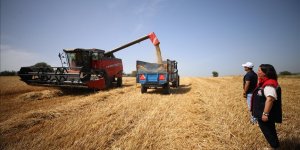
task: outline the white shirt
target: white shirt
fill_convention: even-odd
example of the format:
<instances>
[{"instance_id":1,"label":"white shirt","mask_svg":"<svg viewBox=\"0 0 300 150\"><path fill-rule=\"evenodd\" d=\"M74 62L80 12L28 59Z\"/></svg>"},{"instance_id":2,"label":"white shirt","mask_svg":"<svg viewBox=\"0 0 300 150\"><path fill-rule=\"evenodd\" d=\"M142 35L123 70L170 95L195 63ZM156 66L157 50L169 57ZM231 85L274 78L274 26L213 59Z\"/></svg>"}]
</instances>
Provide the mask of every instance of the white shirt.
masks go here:
<instances>
[{"instance_id":1,"label":"white shirt","mask_svg":"<svg viewBox=\"0 0 300 150\"><path fill-rule=\"evenodd\" d=\"M277 100L277 96L276 89L274 87L270 86L266 86L264 89L264 93L266 97L270 96L274 98L276 100Z\"/></svg>"}]
</instances>

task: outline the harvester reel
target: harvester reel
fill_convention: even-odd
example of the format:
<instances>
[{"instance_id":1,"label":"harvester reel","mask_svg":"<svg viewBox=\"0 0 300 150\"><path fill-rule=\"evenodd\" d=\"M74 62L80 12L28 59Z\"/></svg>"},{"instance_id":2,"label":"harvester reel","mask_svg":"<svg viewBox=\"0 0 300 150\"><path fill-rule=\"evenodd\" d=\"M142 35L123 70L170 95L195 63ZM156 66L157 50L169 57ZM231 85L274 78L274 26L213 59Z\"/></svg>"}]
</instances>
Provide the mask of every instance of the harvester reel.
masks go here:
<instances>
[{"instance_id":1,"label":"harvester reel","mask_svg":"<svg viewBox=\"0 0 300 150\"><path fill-rule=\"evenodd\" d=\"M38 78L42 81L47 80L46 77L46 75L43 68L38 68L38 70L37 75L38 73Z\"/></svg>"},{"instance_id":2,"label":"harvester reel","mask_svg":"<svg viewBox=\"0 0 300 150\"><path fill-rule=\"evenodd\" d=\"M51 75L50 75L47 73L52 72L50 68L38 68L38 72L37 75L38 73L38 78L42 81L47 81L51 79Z\"/></svg>"},{"instance_id":3,"label":"harvester reel","mask_svg":"<svg viewBox=\"0 0 300 150\"><path fill-rule=\"evenodd\" d=\"M32 72L33 70L31 68L27 67L22 67L18 73L18 74L22 74L20 76L22 81L26 82L27 84L27 81L32 79L32 75L29 75L28 72Z\"/></svg>"},{"instance_id":4,"label":"harvester reel","mask_svg":"<svg viewBox=\"0 0 300 150\"><path fill-rule=\"evenodd\" d=\"M57 83L62 83L62 82L67 80L67 77L64 76L65 72L67 72L67 69L65 68L57 68L55 72L56 75L60 75L59 76L55 76Z\"/></svg>"}]
</instances>

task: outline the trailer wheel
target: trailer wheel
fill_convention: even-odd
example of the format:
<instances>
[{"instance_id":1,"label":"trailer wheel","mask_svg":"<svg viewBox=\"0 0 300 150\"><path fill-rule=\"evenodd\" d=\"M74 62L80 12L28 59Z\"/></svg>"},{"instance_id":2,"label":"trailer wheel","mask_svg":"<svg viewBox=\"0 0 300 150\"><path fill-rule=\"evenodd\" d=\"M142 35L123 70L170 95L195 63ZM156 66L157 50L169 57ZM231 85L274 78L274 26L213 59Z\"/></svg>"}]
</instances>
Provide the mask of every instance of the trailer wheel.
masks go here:
<instances>
[{"instance_id":1,"label":"trailer wheel","mask_svg":"<svg viewBox=\"0 0 300 150\"><path fill-rule=\"evenodd\" d=\"M141 92L142 94L147 92L147 86L146 88L143 84L141 87Z\"/></svg>"},{"instance_id":2,"label":"trailer wheel","mask_svg":"<svg viewBox=\"0 0 300 150\"><path fill-rule=\"evenodd\" d=\"M177 89L180 85L180 76L178 74L177 83Z\"/></svg>"},{"instance_id":3,"label":"trailer wheel","mask_svg":"<svg viewBox=\"0 0 300 150\"><path fill-rule=\"evenodd\" d=\"M122 77L118 77L117 80L117 87L121 87L122 85Z\"/></svg>"},{"instance_id":4,"label":"trailer wheel","mask_svg":"<svg viewBox=\"0 0 300 150\"><path fill-rule=\"evenodd\" d=\"M167 83L163 86L163 93L166 94L170 94L170 85L171 84Z\"/></svg>"}]
</instances>

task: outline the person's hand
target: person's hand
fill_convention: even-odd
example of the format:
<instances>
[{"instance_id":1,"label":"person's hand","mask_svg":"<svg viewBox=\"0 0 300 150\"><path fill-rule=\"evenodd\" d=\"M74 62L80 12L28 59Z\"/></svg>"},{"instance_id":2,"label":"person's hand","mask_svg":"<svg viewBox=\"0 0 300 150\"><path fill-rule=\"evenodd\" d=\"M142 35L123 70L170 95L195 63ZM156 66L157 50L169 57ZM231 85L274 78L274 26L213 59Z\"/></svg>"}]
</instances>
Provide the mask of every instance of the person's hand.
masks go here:
<instances>
[{"instance_id":1,"label":"person's hand","mask_svg":"<svg viewBox=\"0 0 300 150\"><path fill-rule=\"evenodd\" d=\"M264 115L262 115L262 120L263 122L267 122L268 120L268 116Z\"/></svg>"}]
</instances>

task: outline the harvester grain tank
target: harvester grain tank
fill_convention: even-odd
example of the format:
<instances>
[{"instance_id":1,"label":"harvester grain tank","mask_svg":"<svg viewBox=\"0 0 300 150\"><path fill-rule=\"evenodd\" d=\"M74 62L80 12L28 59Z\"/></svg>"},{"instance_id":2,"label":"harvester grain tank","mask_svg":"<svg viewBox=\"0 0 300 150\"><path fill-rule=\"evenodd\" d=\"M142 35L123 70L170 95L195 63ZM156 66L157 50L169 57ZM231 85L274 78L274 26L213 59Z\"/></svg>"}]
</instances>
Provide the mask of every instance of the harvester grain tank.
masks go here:
<instances>
[{"instance_id":1,"label":"harvester grain tank","mask_svg":"<svg viewBox=\"0 0 300 150\"><path fill-rule=\"evenodd\" d=\"M122 60L114 56L114 53L133 45L145 40L150 39L155 46L159 46L159 42L154 33L152 31L151 33L138 39L116 48L106 52L100 49L86 49L82 48L68 49L64 49L64 54L59 54L60 59L66 59L66 67L64 67L64 63L62 63L62 67L22 67L18 73L22 81L26 82L27 84L34 85L56 86L67 87L65 86L78 87L85 87L93 89L103 89L111 87L114 84L119 87L122 86L122 79L123 67Z\"/></svg>"}]
</instances>

